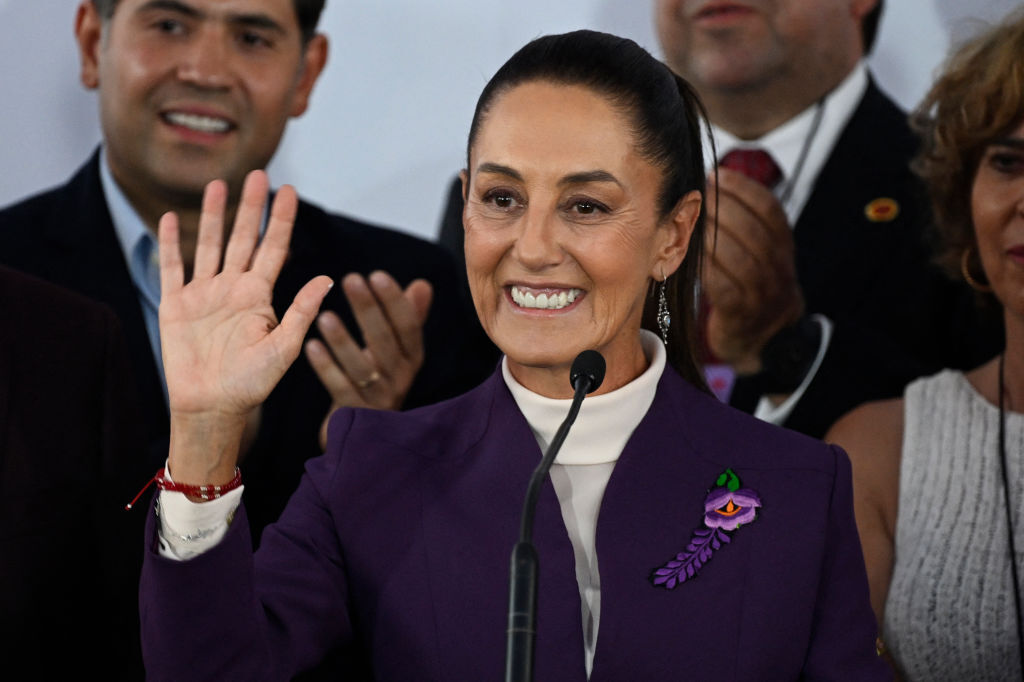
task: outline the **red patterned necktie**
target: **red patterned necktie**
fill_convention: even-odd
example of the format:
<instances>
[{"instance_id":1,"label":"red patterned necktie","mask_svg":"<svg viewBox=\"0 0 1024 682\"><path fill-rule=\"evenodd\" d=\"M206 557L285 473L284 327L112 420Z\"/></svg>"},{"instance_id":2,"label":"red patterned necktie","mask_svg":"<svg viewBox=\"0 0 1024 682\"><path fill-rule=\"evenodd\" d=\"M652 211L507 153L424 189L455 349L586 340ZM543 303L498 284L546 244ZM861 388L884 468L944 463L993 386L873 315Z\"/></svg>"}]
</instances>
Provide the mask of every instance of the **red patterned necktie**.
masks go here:
<instances>
[{"instance_id":1,"label":"red patterned necktie","mask_svg":"<svg viewBox=\"0 0 1024 682\"><path fill-rule=\"evenodd\" d=\"M726 154L721 160L720 165L725 168L737 171L759 182L770 189L774 188L782 178L782 172L769 153L761 149L735 149Z\"/></svg>"}]
</instances>

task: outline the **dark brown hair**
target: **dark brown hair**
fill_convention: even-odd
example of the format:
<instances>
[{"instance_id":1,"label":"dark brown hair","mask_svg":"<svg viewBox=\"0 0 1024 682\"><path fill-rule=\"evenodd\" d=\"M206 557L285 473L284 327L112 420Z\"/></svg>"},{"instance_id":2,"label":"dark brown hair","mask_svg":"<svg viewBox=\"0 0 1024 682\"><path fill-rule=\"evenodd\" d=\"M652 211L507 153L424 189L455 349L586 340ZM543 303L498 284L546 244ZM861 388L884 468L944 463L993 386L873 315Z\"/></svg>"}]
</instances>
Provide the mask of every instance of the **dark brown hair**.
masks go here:
<instances>
[{"instance_id":1,"label":"dark brown hair","mask_svg":"<svg viewBox=\"0 0 1024 682\"><path fill-rule=\"evenodd\" d=\"M666 218L684 195L694 189L705 195L706 179L701 139L705 111L691 86L633 41L604 33L582 30L571 33L541 37L527 44L508 60L487 83L479 99L472 119L467 148L467 159L490 107L498 96L523 83L541 81L585 87L606 98L630 119L638 153L664 172L658 199L658 214ZM696 285L703 253L706 212L703 204L690 240L686 257L677 271L668 276L665 287L671 318L667 351L668 361L682 376L695 385L707 390L703 373L696 359ZM643 327L657 333L657 298L653 285L643 313Z\"/></svg>"}]
</instances>

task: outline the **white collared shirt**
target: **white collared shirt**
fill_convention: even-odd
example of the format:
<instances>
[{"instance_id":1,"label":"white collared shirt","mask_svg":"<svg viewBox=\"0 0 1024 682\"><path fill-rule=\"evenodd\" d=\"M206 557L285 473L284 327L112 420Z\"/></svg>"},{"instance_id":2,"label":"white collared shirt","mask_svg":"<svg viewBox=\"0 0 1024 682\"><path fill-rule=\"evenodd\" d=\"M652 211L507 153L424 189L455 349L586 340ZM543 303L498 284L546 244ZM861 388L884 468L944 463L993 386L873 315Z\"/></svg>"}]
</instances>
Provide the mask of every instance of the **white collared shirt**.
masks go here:
<instances>
[{"instance_id":1,"label":"white collared shirt","mask_svg":"<svg viewBox=\"0 0 1024 682\"><path fill-rule=\"evenodd\" d=\"M114 179L107 160L105 149L101 149L99 165L101 186L116 235L137 295L165 399L165 406L169 403L163 366L158 317L160 297L159 253L156 237L148 228Z\"/></svg>"},{"instance_id":2,"label":"white collared shirt","mask_svg":"<svg viewBox=\"0 0 1024 682\"><path fill-rule=\"evenodd\" d=\"M782 171L782 178L774 190L778 197L789 194L783 205L791 226L795 224L813 190L818 176L832 152L837 141L867 90L868 77L867 66L862 60L841 83L818 104L813 105L777 128L757 139L743 140L714 125L711 129L720 158L734 149L760 148L768 152ZM709 172L713 164L709 148L704 152ZM809 145L801 168L798 161L805 144ZM815 127L818 106L821 106L820 120Z\"/></svg>"}]
</instances>

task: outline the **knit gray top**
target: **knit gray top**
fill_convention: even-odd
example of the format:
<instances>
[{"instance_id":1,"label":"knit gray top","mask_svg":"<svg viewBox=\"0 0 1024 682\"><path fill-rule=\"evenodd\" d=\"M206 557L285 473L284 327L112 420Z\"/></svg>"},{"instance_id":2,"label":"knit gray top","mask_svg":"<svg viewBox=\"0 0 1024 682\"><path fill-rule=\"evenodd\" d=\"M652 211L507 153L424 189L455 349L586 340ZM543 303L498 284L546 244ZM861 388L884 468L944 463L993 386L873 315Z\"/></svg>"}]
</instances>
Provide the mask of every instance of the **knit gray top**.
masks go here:
<instances>
[{"instance_id":1,"label":"knit gray top","mask_svg":"<svg viewBox=\"0 0 1024 682\"><path fill-rule=\"evenodd\" d=\"M998 443L999 410L976 393L962 373L946 370L932 377L916 380L905 391L905 414L893 574L886 604L883 638L909 680L1021 680L1014 613L1013 590ZM1019 574L1024 581L1024 467L1024 415L1006 413L1006 445Z\"/></svg>"}]
</instances>

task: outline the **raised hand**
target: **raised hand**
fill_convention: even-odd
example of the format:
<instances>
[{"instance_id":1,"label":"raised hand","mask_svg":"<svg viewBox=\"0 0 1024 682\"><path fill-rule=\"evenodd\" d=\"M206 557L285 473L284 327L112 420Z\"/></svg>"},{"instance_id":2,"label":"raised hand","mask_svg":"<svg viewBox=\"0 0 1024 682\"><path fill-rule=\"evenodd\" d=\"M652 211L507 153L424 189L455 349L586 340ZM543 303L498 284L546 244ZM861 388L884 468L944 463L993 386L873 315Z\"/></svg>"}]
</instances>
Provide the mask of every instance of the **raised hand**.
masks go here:
<instances>
[{"instance_id":1,"label":"raised hand","mask_svg":"<svg viewBox=\"0 0 1024 682\"><path fill-rule=\"evenodd\" d=\"M710 189L711 199L708 203L708 225L714 225L717 218L717 236L709 229L706 247L707 258L702 276L702 289L710 304L706 333L711 351L741 374L753 374L761 369L760 353L767 341L777 332L800 317L804 309L804 300L796 275L793 236L783 209L769 189L737 172L719 168L718 173L718 202L714 201L714 185Z\"/></svg>"},{"instance_id":2,"label":"raised hand","mask_svg":"<svg viewBox=\"0 0 1024 682\"><path fill-rule=\"evenodd\" d=\"M366 407L378 409L399 409L424 359L422 328L428 314L432 293L431 285L424 280L414 280L404 291L386 272L372 272L367 280L355 273L344 277L342 285L366 344L363 349L356 343L337 315L332 312L321 313L317 324L324 341L310 340L305 349L308 360L332 398L331 408L321 427L320 440L322 448L326 445L326 432L330 413L340 407Z\"/></svg>"},{"instance_id":3,"label":"raised hand","mask_svg":"<svg viewBox=\"0 0 1024 682\"><path fill-rule=\"evenodd\" d=\"M293 189L286 186L277 191L265 236L256 248L269 184L263 171L253 171L246 179L232 232L222 259L223 223L228 190L222 181L211 182L204 193L192 280L185 285L176 215L170 212L161 218L159 229L161 283L160 328L163 357L171 411L171 466L174 479L189 483L223 483L232 477L246 418L267 396L299 353L304 337L332 283L328 276L315 277L300 290L279 324L271 305L274 284L286 257L298 200Z\"/></svg>"}]
</instances>

